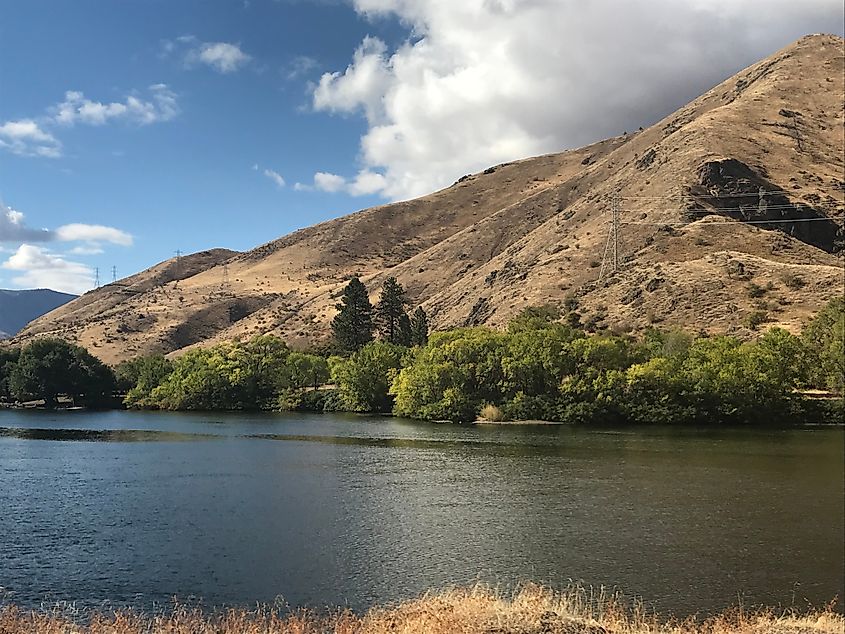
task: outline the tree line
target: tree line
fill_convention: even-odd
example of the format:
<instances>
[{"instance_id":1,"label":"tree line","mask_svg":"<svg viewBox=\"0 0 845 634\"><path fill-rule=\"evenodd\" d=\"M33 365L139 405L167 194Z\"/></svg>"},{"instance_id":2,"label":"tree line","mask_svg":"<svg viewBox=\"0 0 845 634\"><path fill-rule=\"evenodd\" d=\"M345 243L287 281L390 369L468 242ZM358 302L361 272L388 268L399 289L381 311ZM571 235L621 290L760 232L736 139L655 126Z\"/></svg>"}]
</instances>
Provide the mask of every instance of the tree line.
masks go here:
<instances>
[{"instance_id":1,"label":"tree line","mask_svg":"<svg viewBox=\"0 0 845 634\"><path fill-rule=\"evenodd\" d=\"M537 419L580 423L694 423L841 422L845 371L845 299L833 299L797 336L775 327L752 342L728 336L696 336L680 331L651 330L639 336L586 332L570 304L525 309L503 332L485 327L459 328L428 334L428 319L421 307L408 316L403 288L392 277L384 282L377 304L371 304L365 287L356 277L344 288L332 326L333 344L310 352L293 351L279 338L269 335L190 351L172 360L161 356L141 357L109 369L81 348L55 340L36 340L20 351L4 351L0 361L0 389L7 400L42 397L53 403L61 393L76 401L94 403L116 390L130 407L182 410L280 410L381 412L428 420L475 421L479 415L492 420ZM827 398L819 399L809 391L825 390Z\"/></svg>"}]
</instances>

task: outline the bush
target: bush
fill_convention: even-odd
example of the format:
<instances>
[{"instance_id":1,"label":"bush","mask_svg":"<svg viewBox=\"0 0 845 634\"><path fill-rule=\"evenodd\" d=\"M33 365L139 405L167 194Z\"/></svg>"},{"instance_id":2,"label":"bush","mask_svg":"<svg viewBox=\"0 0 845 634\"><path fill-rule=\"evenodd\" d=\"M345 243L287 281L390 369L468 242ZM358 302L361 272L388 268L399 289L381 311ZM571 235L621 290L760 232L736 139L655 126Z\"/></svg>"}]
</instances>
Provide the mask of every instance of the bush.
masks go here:
<instances>
[{"instance_id":1,"label":"bush","mask_svg":"<svg viewBox=\"0 0 845 634\"><path fill-rule=\"evenodd\" d=\"M790 272L785 272L781 277L782 280L787 287L793 290L798 290L802 288L806 285L806 281L800 276L794 273Z\"/></svg>"},{"instance_id":2,"label":"bush","mask_svg":"<svg viewBox=\"0 0 845 634\"><path fill-rule=\"evenodd\" d=\"M767 312L763 310L755 310L748 314L745 320L745 324L752 330L756 330L763 324L769 321L769 317Z\"/></svg>"},{"instance_id":3,"label":"bush","mask_svg":"<svg viewBox=\"0 0 845 634\"><path fill-rule=\"evenodd\" d=\"M762 297L766 294L768 289L757 284L753 282L748 285L748 293L749 297L754 298L758 298Z\"/></svg>"},{"instance_id":4,"label":"bush","mask_svg":"<svg viewBox=\"0 0 845 634\"><path fill-rule=\"evenodd\" d=\"M487 404L481 408L480 415L481 418L487 421L494 422L500 422L506 420L504 413L499 407L491 404Z\"/></svg>"}]
</instances>

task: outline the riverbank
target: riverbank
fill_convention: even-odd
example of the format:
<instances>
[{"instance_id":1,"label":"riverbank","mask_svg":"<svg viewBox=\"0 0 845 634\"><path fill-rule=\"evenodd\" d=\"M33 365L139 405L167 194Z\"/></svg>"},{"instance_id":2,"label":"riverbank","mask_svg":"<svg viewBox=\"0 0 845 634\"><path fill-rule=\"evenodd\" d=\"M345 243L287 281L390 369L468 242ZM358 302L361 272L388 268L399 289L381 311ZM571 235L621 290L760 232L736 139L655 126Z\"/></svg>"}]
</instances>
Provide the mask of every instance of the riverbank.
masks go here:
<instances>
[{"instance_id":1,"label":"riverbank","mask_svg":"<svg viewBox=\"0 0 845 634\"><path fill-rule=\"evenodd\" d=\"M324 615L300 609L283 615L268 607L252 610L230 609L209 614L198 609L178 606L168 614L143 616L130 612L93 614L83 623L60 612L27 612L10 605L0 607L0 634L19 634L37 632L44 634L142 634L164 632L171 634L243 634L255 632L271 634L622 634L841 634L845 625L845 617L828 609L801 613L771 610L751 611L736 609L708 619L664 620L636 608L628 608L614 597L575 589L557 592L529 584L510 596L481 586L433 593L395 606L373 608L362 616L343 609Z\"/></svg>"}]
</instances>

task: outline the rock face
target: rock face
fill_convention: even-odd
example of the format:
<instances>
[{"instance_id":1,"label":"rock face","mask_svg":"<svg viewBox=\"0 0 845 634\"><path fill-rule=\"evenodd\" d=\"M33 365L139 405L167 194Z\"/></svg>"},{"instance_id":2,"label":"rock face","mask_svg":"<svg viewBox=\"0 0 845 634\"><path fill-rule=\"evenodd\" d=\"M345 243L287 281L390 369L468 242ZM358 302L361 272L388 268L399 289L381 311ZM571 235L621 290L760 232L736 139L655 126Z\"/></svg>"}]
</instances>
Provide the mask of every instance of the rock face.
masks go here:
<instances>
[{"instance_id":1,"label":"rock face","mask_svg":"<svg viewBox=\"0 0 845 634\"><path fill-rule=\"evenodd\" d=\"M188 347L266 332L279 334L295 345L326 337L339 291L350 276L359 275L375 296L385 276L397 276L413 303L424 306L436 328L478 323L500 326L525 306L549 302L577 303L584 319L626 331L656 324L699 330L752 334L743 328L752 313L794 330L827 300L843 292L842 219L845 208L843 106L845 68L842 38L820 35L805 38L737 74L650 128L571 151L503 164L462 178L449 188L418 199L376 207L301 230L245 253L216 250L165 262L116 285L106 285L35 321L18 336L22 340L51 333L81 343L110 363L149 352L177 352ZM620 270L599 280L614 205L620 210Z\"/></svg>"},{"instance_id":2,"label":"rock face","mask_svg":"<svg viewBox=\"0 0 845 634\"><path fill-rule=\"evenodd\" d=\"M0 290L0 338L7 338L15 335L31 321L76 298L76 296L47 289L33 289L31 290Z\"/></svg>"}]
</instances>

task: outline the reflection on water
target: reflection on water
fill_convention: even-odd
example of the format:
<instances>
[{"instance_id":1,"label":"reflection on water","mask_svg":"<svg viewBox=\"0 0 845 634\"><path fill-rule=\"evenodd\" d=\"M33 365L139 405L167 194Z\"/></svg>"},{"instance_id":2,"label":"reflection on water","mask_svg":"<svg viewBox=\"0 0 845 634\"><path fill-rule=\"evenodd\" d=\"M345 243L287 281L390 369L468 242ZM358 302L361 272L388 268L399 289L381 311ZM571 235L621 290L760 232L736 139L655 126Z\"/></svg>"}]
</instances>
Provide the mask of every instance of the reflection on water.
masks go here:
<instances>
[{"instance_id":1,"label":"reflection on water","mask_svg":"<svg viewBox=\"0 0 845 634\"><path fill-rule=\"evenodd\" d=\"M282 594L291 604L348 604L355 608L414 595L432 587L483 580L504 585L529 579L561 586L571 580L618 587L665 612L714 611L741 599L747 604L821 603L843 593L843 431L839 429L776 430L604 429L446 426L358 416L222 415L116 412L64 413L0 411L0 584L14 601L33 605L48 597L99 606L103 601L146 606L178 596L202 596L208 604L267 602Z\"/></svg>"},{"instance_id":2,"label":"reflection on water","mask_svg":"<svg viewBox=\"0 0 845 634\"><path fill-rule=\"evenodd\" d=\"M0 427L0 437L4 436L24 439L39 440L68 441L117 442L183 441L209 439L217 438L216 436L204 434L194 434L144 430L104 430L64 429L18 428Z\"/></svg>"}]
</instances>

